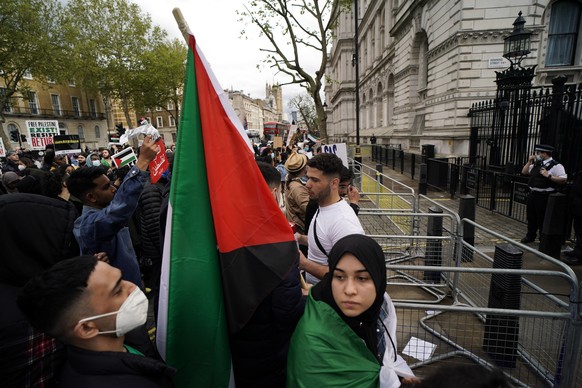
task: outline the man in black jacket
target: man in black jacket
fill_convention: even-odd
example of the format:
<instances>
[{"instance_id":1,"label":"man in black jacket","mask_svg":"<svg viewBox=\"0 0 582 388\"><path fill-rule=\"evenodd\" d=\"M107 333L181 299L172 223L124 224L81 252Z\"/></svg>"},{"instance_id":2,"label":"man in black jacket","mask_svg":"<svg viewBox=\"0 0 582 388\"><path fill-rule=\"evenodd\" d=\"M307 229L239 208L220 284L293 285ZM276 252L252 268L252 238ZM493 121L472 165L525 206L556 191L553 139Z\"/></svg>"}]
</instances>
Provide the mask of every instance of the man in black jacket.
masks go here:
<instances>
[{"instance_id":1,"label":"man in black jacket","mask_svg":"<svg viewBox=\"0 0 582 388\"><path fill-rule=\"evenodd\" d=\"M63 365L65 351L62 342L32 328L16 305L16 298L19 291L29 279L61 260L78 255L79 250L73 235L73 224L77 214L73 205L64 201L32 194L18 193L0 196L0 218L6 222L0 222L0 234L2 238L2 253L0 259L0 386L14 388L41 386L45 388L57 387L57 376Z\"/></svg>"},{"instance_id":2,"label":"man in black jacket","mask_svg":"<svg viewBox=\"0 0 582 388\"><path fill-rule=\"evenodd\" d=\"M67 343L67 360L61 376L61 387L108 387L121 386L125 388L173 387L171 377L175 371L161 362L150 358L124 343L125 334L144 323L147 318L148 301L142 291L133 283L122 279L120 270L92 256L81 256L59 262L48 270L30 280L21 291L18 297L18 305L33 327Z\"/></svg>"},{"instance_id":3,"label":"man in black jacket","mask_svg":"<svg viewBox=\"0 0 582 388\"><path fill-rule=\"evenodd\" d=\"M6 162L2 168L2 173L11 172L19 173L18 165L19 163L19 156L17 152L15 151L8 151L6 155Z\"/></svg>"}]
</instances>

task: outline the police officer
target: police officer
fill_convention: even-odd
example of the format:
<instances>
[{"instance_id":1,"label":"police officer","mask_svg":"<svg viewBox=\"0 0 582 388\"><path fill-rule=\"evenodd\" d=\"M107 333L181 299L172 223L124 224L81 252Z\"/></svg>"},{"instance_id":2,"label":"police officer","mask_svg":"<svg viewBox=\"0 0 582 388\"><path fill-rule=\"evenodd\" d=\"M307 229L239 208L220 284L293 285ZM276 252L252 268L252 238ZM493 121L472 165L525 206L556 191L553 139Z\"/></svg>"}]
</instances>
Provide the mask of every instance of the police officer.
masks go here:
<instances>
[{"instance_id":1,"label":"police officer","mask_svg":"<svg viewBox=\"0 0 582 388\"><path fill-rule=\"evenodd\" d=\"M550 194L556 191L556 187L566 182L567 176L564 167L552 158L554 147L547 145L539 144L535 146L535 153L530 156L527 162L522 169L522 174L530 176L528 183L530 190L527 200L526 206L528 227L526 236L520 241L523 243L529 243L535 241L537 230L541 234L548 198Z\"/></svg>"}]
</instances>

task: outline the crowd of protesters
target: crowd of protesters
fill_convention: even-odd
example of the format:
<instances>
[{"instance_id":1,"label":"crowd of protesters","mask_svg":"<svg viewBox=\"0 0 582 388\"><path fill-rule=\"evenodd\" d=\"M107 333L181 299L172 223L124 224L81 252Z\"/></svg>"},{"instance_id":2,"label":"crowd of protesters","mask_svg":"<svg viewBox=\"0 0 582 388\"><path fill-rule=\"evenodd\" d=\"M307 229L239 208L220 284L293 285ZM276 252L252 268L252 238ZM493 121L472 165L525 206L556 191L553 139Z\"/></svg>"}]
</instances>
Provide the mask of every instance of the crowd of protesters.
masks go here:
<instances>
[{"instance_id":1,"label":"crowd of protesters","mask_svg":"<svg viewBox=\"0 0 582 388\"><path fill-rule=\"evenodd\" d=\"M23 149L8 152L2 171L0 198L1 235L8 240L0 264L0 300L3 313L0 322L0 379L6 387L101 387L105 385L131 387L171 387L175 370L163 362L148 335L146 322L152 309L155 324L164 238L163 233L175 146L166 150L169 166L157 183L149 182L148 166L160 148L146 135L133 166L118 167L112 157L121 147L58 156L49 146L39 158ZM372 238L366 237L358 219L359 192L352 183L353 175L336 155L321 153L321 147L310 141L276 147L266 141L254 147L259 169L282 211L295 229L300 252L293 260L298 264L261 304L249 323L230 339L235 382L238 387L282 387L339 386L422 387L441 386L417 379L397 351L396 312L385 288L386 274L382 249ZM479 385L505 387L503 375L482 368L465 374L453 372L437 379L439 384L457 374L456 386L491 379L497 385ZM16 224L6 221L20 218ZM148 309L148 298L154 307Z\"/></svg>"}]
</instances>

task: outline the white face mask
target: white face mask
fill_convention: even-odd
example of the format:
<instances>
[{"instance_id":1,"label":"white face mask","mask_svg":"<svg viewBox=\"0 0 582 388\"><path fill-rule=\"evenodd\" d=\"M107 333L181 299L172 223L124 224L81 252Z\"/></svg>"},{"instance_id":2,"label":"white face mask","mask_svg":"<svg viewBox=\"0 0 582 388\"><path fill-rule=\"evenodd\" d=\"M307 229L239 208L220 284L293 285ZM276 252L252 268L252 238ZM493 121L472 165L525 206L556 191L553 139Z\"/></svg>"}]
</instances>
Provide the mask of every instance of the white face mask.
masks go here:
<instances>
[{"instance_id":1,"label":"white face mask","mask_svg":"<svg viewBox=\"0 0 582 388\"><path fill-rule=\"evenodd\" d=\"M97 167L101 165L101 164L100 160L93 160L91 161L92 165L92 166Z\"/></svg>"},{"instance_id":2,"label":"white face mask","mask_svg":"<svg viewBox=\"0 0 582 388\"><path fill-rule=\"evenodd\" d=\"M536 154L535 157L536 161L542 161L542 158L540 154Z\"/></svg>"},{"instance_id":3,"label":"white face mask","mask_svg":"<svg viewBox=\"0 0 582 388\"><path fill-rule=\"evenodd\" d=\"M148 306L148 300L144 293L136 286L134 290L123 303L120 307L118 311L103 314L85 318L80 320L79 323L117 314L116 321L116 330L108 331L100 331L99 334L110 334L115 333L117 337L123 336L132 330L144 324L147 320Z\"/></svg>"},{"instance_id":4,"label":"white face mask","mask_svg":"<svg viewBox=\"0 0 582 388\"><path fill-rule=\"evenodd\" d=\"M18 165L18 169L21 171L22 171L27 168L26 167L25 165L20 165L22 164Z\"/></svg>"}]
</instances>

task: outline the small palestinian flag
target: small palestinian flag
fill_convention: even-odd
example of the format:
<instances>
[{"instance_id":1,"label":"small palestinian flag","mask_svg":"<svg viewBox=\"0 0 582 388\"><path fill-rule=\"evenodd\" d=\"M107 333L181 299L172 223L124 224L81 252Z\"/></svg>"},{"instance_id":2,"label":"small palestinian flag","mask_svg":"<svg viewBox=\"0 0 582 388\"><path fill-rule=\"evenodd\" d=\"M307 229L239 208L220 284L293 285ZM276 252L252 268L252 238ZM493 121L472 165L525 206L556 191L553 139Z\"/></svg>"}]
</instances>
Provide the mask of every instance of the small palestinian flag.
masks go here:
<instances>
[{"instance_id":1,"label":"small palestinian flag","mask_svg":"<svg viewBox=\"0 0 582 388\"><path fill-rule=\"evenodd\" d=\"M127 165L132 167L136 163L137 157L132 148L128 147L117 153L112 156L114 163L117 168L120 168Z\"/></svg>"}]
</instances>

